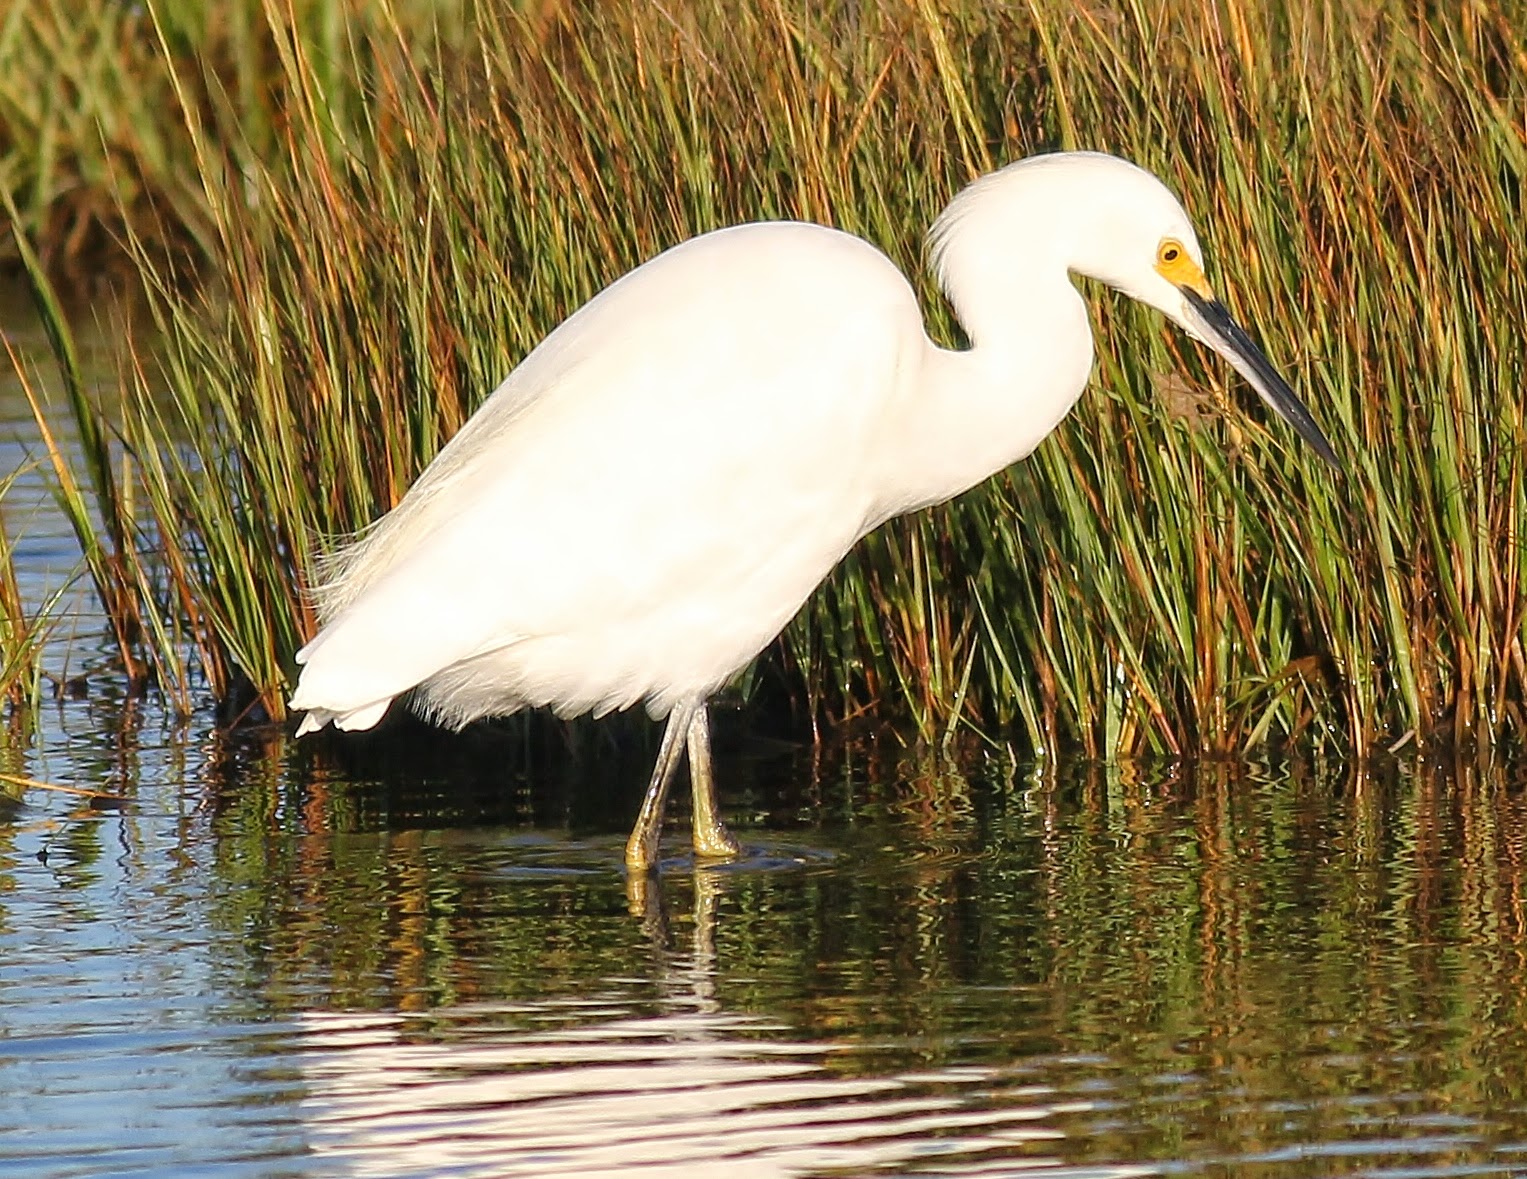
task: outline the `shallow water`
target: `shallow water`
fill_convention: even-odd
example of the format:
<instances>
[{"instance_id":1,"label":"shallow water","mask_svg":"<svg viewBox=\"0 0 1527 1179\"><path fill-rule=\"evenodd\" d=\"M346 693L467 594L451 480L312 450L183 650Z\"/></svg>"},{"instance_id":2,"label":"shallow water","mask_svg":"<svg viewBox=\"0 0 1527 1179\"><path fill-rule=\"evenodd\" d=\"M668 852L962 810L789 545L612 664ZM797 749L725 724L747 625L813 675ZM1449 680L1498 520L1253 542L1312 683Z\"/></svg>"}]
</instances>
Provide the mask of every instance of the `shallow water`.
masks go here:
<instances>
[{"instance_id":1,"label":"shallow water","mask_svg":"<svg viewBox=\"0 0 1527 1179\"><path fill-rule=\"evenodd\" d=\"M353 781L276 737L263 744L153 730L74 702L48 720L48 742L28 755L133 799L105 806L32 791L0 828L0 1172L33 1175L1010 1174L1527 1175L1527 796L1493 772L1414 765L1365 782L1284 772L1133 783L1075 774L1041 782L936 769L914 759L814 775L807 758L733 753L720 768L749 787L731 806L750 856L732 868L696 868L673 831L663 878L643 896L621 873L621 832L637 792L591 788L612 810L603 823L568 825L555 794L407 777ZM598 755L564 769L599 779Z\"/></svg>"},{"instance_id":2,"label":"shallow water","mask_svg":"<svg viewBox=\"0 0 1527 1179\"><path fill-rule=\"evenodd\" d=\"M621 847L652 749L640 723L580 729L571 745L479 733L451 742L412 728L362 752L260 730L233 739L121 697L87 613L57 662L88 673L89 694L0 729L0 771L116 794L94 801L36 787L0 793L0 1173L30 1176L1153 1175L1527 1175L1527 793L1511 767L1403 762L1362 777L1336 767L1101 772L1070 764L1039 773L987 761L764 748L745 713L719 716L723 798L749 853L739 865L697 868L673 829L660 881L635 888L621 870ZM6 499L7 524L28 523L18 558L29 595L48 593L77 558L31 474ZM23 416L1 390L7 464L28 449Z\"/></svg>"}]
</instances>

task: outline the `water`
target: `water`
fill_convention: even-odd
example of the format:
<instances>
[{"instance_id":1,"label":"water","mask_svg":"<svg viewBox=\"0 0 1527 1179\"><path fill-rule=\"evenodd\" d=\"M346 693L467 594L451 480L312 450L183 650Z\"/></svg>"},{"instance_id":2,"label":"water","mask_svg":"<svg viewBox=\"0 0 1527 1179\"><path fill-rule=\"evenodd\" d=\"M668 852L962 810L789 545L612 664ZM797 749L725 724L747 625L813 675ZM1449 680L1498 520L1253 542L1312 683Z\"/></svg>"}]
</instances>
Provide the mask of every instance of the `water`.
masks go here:
<instances>
[{"instance_id":1,"label":"water","mask_svg":"<svg viewBox=\"0 0 1527 1179\"><path fill-rule=\"evenodd\" d=\"M1527 1175L1527 797L1492 773L1421 766L1360 782L1283 772L1128 784L1088 775L1019 782L895 762L813 778L802 758L726 759L754 782L741 827L751 857L736 868L695 868L676 834L659 888L633 894L620 869L621 827L635 792L603 826L580 830L513 801L468 811L449 782L343 780L294 757L282 738L240 745L121 727L113 745L99 713L47 754L115 783L135 801L107 808L39 792L0 827L0 1173L51 1175L1023 1174Z\"/></svg>"},{"instance_id":2,"label":"water","mask_svg":"<svg viewBox=\"0 0 1527 1179\"><path fill-rule=\"evenodd\" d=\"M1209 1175L1527 1176L1527 793L1511 766L1398 761L1361 776L1338 767L1156 767L1126 774L1067 764L1039 773L986 758L764 748L744 713L719 717L718 774L747 859L731 868L696 867L675 829L659 885L635 889L619 866L648 753L628 740L640 727L594 729L574 753L529 755L506 736L438 741L417 729L368 754L263 730L232 737L168 719L153 701L124 701L87 622L67 658L89 674L90 695L47 704L35 728L0 728L0 770L111 792L120 802L30 788L0 799L0 1175L53 1176ZM68 546L39 499L21 560L29 586L69 572Z\"/></svg>"}]
</instances>

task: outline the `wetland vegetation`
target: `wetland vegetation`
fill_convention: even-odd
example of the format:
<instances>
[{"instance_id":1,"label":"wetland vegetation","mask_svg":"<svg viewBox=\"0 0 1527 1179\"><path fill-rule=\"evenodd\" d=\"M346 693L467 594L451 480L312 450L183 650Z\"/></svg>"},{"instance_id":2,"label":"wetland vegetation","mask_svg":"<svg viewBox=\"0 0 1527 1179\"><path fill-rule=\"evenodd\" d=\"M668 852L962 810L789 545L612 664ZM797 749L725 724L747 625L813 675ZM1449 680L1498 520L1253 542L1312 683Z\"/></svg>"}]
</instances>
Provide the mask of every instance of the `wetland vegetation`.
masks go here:
<instances>
[{"instance_id":1,"label":"wetland vegetation","mask_svg":"<svg viewBox=\"0 0 1527 1179\"><path fill-rule=\"evenodd\" d=\"M2 254L35 283L58 363L17 362L43 417L67 413L79 447L40 446L79 541L124 677L184 710L210 695L226 718L281 717L295 650L314 623L303 594L316 549L384 512L508 368L571 309L640 260L685 237L738 219L796 217L831 222L880 244L921 286L934 333L951 340L951 322L922 270L920 237L946 199L973 175L1032 151L1085 146L1125 154L1165 177L1202 229L1213 279L1315 411L1347 463L1338 476L1242 411L1244 388L1151 316L1095 291L1099 349L1095 384L1066 425L1031 458L948 507L890 524L858 548L741 687L789 705L799 727L872 712L935 737L962 725L1025 749L1111 757L1279 746L1359 756L1396 742L1513 741L1527 705L1522 395L1527 243L1520 232L1527 153L1527 10L1510 2L1419 9L1407 3L978 4L936 0L800 5L326 2L120 5L110 0L13 0L0 24L0 165L13 232ZM82 381L63 308L84 274L130 282L144 301L110 397ZM17 700L42 690L32 658L48 620L27 615L1 578L7 682Z\"/></svg>"},{"instance_id":2,"label":"wetland vegetation","mask_svg":"<svg viewBox=\"0 0 1527 1179\"><path fill-rule=\"evenodd\" d=\"M1518 745L1527 701L1523 463L1527 3L848 0L613 4L559 0L8 0L0 13L0 271L33 292L35 333L0 285L0 456L0 771L0 1165L33 1174L619 1174L703 1167L714 1174L1521 1175L1527 1156L1527 804ZM1261 417L1241 383L1156 317L1094 289L1099 367L1078 409L1032 458L947 507L891 524L863 543L738 686L747 713L717 718L718 782L748 858L721 866L671 859L654 888L621 875L620 844L649 763L646 721L475 727L438 743L404 718L371 741L291 741L283 715L315 546L383 512L511 365L578 304L640 260L691 234L750 217L810 217L865 235L915 278L937 335L956 339L922 266L922 232L967 178L1019 155L1066 146L1126 154L1167 178L1200 226L1214 282L1312 407L1346 462L1340 476ZM942 757L948 735L977 734L1009 755ZM776 745L758 735L854 729L856 741Z\"/></svg>"}]
</instances>

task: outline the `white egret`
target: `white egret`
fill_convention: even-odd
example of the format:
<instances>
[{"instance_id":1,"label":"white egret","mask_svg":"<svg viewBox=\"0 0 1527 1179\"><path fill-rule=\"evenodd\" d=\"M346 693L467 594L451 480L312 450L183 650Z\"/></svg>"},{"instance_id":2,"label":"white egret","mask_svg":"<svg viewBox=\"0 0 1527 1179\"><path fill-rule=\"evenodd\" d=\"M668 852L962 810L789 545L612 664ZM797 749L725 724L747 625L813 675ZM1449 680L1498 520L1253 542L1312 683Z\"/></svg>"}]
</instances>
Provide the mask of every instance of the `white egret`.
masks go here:
<instances>
[{"instance_id":1,"label":"white egret","mask_svg":"<svg viewBox=\"0 0 1527 1179\"><path fill-rule=\"evenodd\" d=\"M333 555L315 595L324 626L296 657L303 667L291 706L307 713L298 731L371 728L400 695L417 711L449 727L534 706L601 715L642 702L667 723L653 775L625 854L633 872L655 864L668 784L687 746L698 854L732 856L738 848L716 811L705 701L771 642L855 541L892 517L947 500L1030 453L1076 403L1094 361L1087 307L1069 275L1096 278L1156 308L1226 358L1328 463L1337 459L1312 417L1208 287L1196 236L1177 199L1151 174L1107 154L1067 153L1028 158L973 182L939 216L929 236L933 268L972 344L948 351L928 339L912 287L884 254L859 238L815 224L753 223L709 233L676 246L619 279L567 319L531 352L443 449L392 512Z\"/></svg>"}]
</instances>

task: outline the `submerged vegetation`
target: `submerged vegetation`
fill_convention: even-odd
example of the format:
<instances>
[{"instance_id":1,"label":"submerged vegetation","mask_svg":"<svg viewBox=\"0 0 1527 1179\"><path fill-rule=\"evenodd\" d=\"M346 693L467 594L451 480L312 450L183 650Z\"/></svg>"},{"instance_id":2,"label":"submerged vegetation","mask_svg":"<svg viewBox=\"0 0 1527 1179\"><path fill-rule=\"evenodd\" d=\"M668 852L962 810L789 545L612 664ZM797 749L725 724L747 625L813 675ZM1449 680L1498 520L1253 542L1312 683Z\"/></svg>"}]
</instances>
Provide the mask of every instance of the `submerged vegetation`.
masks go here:
<instances>
[{"instance_id":1,"label":"submerged vegetation","mask_svg":"<svg viewBox=\"0 0 1527 1179\"><path fill-rule=\"evenodd\" d=\"M1527 9L1502 1L1420 12L1404 3L971 4L940 0L802 5L499 3L454 7L235 2L197 24L173 5L19 0L0 24L0 177L14 197L15 257L43 291L79 208L95 208L146 289L155 338L126 369L120 407L104 412L79 387L54 303L64 388L85 440L81 462L55 470L129 673L185 702L199 673L223 704L280 715L296 649L314 625L303 595L315 550L385 511L511 365L573 308L634 264L687 236L742 219L794 217L831 222L880 244L922 286L935 335L955 338L921 267L920 237L942 204L973 175L1032 151L1078 146L1122 153L1164 176L1201 228L1215 281L1321 420L1347 467L1337 476L1244 404L1243 389L1157 318L1096 291L1099 364L1092 390L1036 456L947 507L887 525L854 552L755 672L801 704L814 722L878 708L938 735L958 724L1097 755L1236 750L1277 741L1365 752L1377 743L1513 736L1526 721L1523 396L1527 245L1521 233L1527 159ZM134 27L90 56L39 35L79 10ZM179 258L197 256L205 282L187 285ZM63 61L67 86L38 80Z\"/></svg>"}]
</instances>

